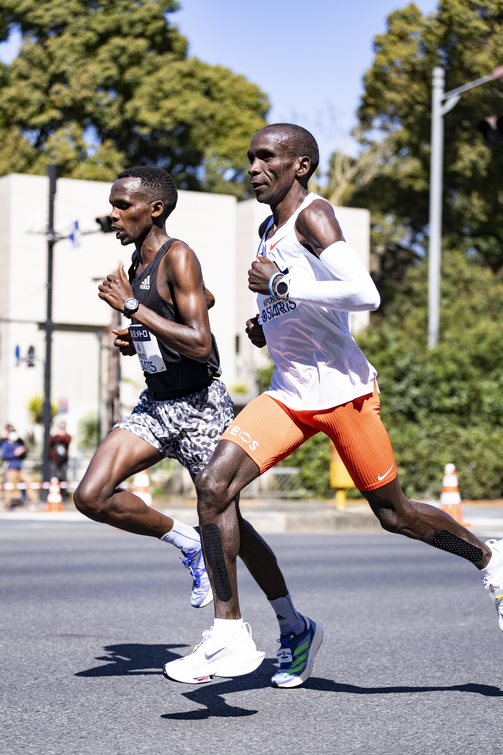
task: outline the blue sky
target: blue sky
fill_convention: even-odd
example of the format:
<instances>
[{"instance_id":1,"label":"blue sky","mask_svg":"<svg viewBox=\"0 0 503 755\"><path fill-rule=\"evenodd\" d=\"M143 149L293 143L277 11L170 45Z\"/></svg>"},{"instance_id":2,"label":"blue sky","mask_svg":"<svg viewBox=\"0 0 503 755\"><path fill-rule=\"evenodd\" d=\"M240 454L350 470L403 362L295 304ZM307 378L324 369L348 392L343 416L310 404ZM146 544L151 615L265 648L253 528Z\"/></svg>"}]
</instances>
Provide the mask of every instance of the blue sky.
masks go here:
<instances>
[{"instance_id":1,"label":"blue sky","mask_svg":"<svg viewBox=\"0 0 503 755\"><path fill-rule=\"evenodd\" d=\"M235 0L180 0L182 9L170 17L190 42L189 54L211 64L219 64L247 77L268 94L272 105L269 122L286 121L299 123L313 132L320 143L322 166L333 150L340 149L352 153L355 146L349 133L356 124L356 112L363 87L363 77L373 60L373 41L376 35L386 32L386 17L392 12L407 5L407 0L293 0L256 0L252 3ZM424 14L437 10L438 0L416 0L416 4ZM9 44L0 44L0 58L9 60L18 45L15 39Z\"/></svg>"},{"instance_id":2,"label":"blue sky","mask_svg":"<svg viewBox=\"0 0 503 755\"><path fill-rule=\"evenodd\" d=\"M289 121L299 123L313 132L320 144L322 164L333 150L341 149L351 153L355 149L349 133L356 124L356 111L363 88L363 76L373 61L373 39L386 31L386 17L392 12L409 4L407 0L294 0L256 0L252 3L235 0L180 0L183 8L171 17L190 42L190 55L212 64L221 64L247 77L268 94L272 105L269 122ZM437 0L416 0L415 4L425 14L435 11L438 6Z\"/></svg>"}]
</instances>

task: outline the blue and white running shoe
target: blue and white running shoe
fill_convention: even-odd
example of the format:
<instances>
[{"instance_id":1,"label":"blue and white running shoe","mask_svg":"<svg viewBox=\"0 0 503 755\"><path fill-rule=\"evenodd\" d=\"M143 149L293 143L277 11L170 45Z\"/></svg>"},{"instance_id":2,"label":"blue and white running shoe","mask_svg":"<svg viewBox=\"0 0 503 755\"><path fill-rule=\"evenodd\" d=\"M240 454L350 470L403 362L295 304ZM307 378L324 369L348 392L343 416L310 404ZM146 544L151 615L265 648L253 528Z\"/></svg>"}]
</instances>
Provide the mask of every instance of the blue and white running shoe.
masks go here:
<instances>
[{"instance_id":1,"label":"blue and white running shoe","mask_svg":"<svg viewBox=\"0 0 503 755\"><path fill-rule=\"evenodd\" d=\"M311 674L315 657L322 643L324 634L322 625L304 616L305 628L301 634L297 635L292 633L285 636L279 636L280 648L277 652L279 664L279 669L271 680L273 686L281 688L289 688L299 686L305 682Z\"/></svg>"},{"instance_id":2,"label":"blue and white running shoe","mask_svg":"<svg viewBox=\"0 0 503 755\"><path fill-rule=\"evenodd\" d=\"M182 551L184 557L182 561L183 566L187 568L191 574L193 578L191 597L191 606L195 608L200 608L205 606L212 602L213 598L212 590L206 568L202 548L196 551L188 552Z\"/></svg>"}]
</instances>

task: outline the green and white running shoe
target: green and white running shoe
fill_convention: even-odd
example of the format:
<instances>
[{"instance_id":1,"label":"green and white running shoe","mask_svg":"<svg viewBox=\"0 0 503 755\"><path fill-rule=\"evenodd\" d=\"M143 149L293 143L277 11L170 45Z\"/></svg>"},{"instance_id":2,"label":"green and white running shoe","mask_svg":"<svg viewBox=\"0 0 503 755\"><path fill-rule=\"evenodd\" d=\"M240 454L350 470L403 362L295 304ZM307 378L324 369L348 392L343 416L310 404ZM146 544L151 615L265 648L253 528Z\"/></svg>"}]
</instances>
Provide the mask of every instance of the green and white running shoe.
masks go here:
<instances>
[{"instance_id":1,"label":"green and white running shoe","mask_svg":"<svg viewBox=\"0 0 503 755\"><path fill-rule=\"evenodd\" d=\"M305 630L299 635L291 634L279 637L280 648L277 652L279 669L271 680L273 686L280 688L290 688L299 686L305 682L311 674L315 657L322 643L324 634L322 625L313 621L307 617L303 617L305 624Z\"/></svg>"}]
</instances>

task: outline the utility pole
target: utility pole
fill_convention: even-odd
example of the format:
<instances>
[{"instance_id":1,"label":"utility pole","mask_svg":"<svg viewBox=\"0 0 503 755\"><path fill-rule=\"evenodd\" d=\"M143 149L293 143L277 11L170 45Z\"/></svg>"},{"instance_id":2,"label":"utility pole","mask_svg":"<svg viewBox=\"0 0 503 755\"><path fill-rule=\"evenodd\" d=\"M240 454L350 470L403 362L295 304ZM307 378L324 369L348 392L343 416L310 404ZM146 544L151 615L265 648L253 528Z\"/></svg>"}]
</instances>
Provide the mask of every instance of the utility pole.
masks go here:
<instances>
[{"instance_id":1,"label":"utility pole","mask_svg":"<svg viewBox=\"0 0 503 755\"><path fill-rule=\"evenodd\" d=\"M443 116L456 106L464 92L495 80L503 78L503 66L499 66L490 74L447 92L444 91L445 69L436 66L433 71L432 88L431 131L430 188L429 219L429 281L428 304L428 348L432 349L438 344L440 316L441 251L442 217L442 187L444 127Z\"/></svg>"},{"instance_id":2,"label":"utility pole","mask_svg":"<svg viewBox=\"0 0 503 755\"><path fill-rule=\"evenodd\" d=\"M48 167L49 188L48 226L47 231L47 276L46 319L45 323L46 343L44 373L43 432L42 482L48 482L50 473L49 454L49 442L52 419L51 386L52 374L52 339L54 327L52 318L53 286L53 263L54 249L57 239L54 227L54 212L57 178L57 167L52 165ZM47 491L42 489L41 499L45 500Z\"/></svg>"}]
</instances>

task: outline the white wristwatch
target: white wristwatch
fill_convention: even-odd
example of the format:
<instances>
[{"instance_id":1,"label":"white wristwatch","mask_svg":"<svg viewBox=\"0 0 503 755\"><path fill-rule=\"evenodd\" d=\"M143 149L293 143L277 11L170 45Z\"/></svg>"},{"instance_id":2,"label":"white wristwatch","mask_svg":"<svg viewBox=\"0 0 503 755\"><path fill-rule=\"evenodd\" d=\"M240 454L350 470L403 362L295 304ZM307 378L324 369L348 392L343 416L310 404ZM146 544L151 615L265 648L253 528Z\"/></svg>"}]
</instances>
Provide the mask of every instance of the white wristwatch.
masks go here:
<instances>
[{"instance_id":1,"label":"white wristwatch","mask_svg":"<svg viewBox=\"0 0 503 755\"><path fill-rule=\"evenodd\" d=\"M123 312L124 316L130 319L136 312L140 306L140 302L135 298L128 298L124 304L124 308Z\"/></svg>"}]
</instances>

